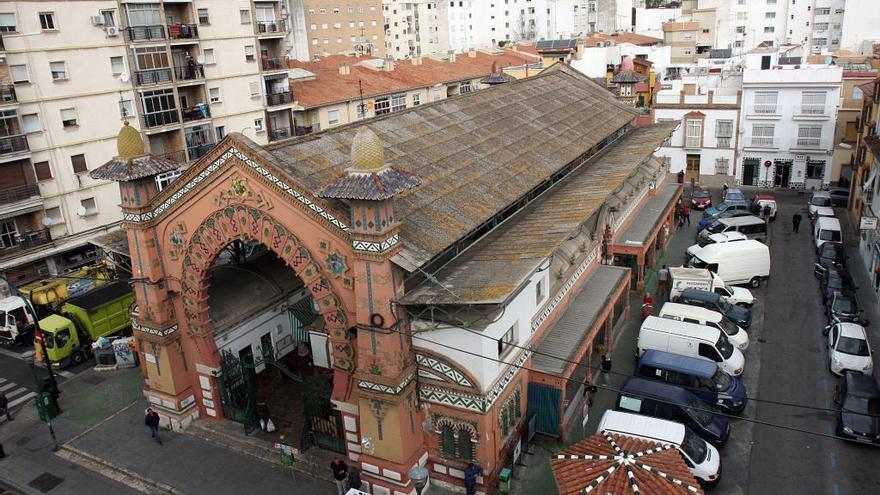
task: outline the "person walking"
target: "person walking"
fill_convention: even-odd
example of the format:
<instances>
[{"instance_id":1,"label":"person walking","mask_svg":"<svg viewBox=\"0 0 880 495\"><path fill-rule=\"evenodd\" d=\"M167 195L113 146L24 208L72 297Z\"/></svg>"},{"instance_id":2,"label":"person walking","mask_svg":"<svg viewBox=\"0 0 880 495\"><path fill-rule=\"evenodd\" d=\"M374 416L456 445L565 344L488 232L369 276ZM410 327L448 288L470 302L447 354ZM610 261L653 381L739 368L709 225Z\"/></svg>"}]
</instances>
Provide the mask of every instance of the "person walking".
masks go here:
<instances>
[{"instance_id":1,"label":"person walking","mask_svg":"<svg viewBox=\"0 0 880 495\"><path fill-rule=\"evenodd\" d=\"M658 272L658 286L657 293L660 298L666 299L668 295L669 286L668 288L670 274L666 264L665 263ZM653 297L652 302L653 304Z\"/></svg>"},{"instance_id":2,"label":"person walking","mask_svg":"<svg viewBox=\"0 0 880 495\"><path fill-rule=\"evenodd\" d=\"M483 471L481 467L476 467L473 463L469 463L464 472L464 482L466 490L466 495L475 495L476 491L476 477L483 475Z\"/></svg>"},{"instance_id":3,"label":"person walking","mask_svg":"<svg viewBox=\"0 0 880 495\"><path fill-rule=\"evenodd\" d=\"M8 399L5 392L0 391L0 415L5 414L7 421L12 421L13 419L10 412L8 405Z\"/></svg>"},{"instance_id":4,"label":"person walking","mask_svg":"<svg viewBox=\"0 0 880 495\"><path fill-rule=\"evenodd\" d=\"M159 436L159 423L160 419L158 413L151 408L147 408L145 412L145 425L147 425L150 430L152 438L160 445L162 445L162 442Z\"/></svg>"},{"instance_id":5,"label":"person walking","mask_svg":"<svg viewBox=\"0 0 880 495\"><path fill-rule=\"evenodd\" d=\"M348 467L345 462L341 460L337 455L331 463L331 468L333 473L334 481L337 487L338 495L345 495L346 491L346 485L345 481L348 473Z\"/></svg>"},{"instance_id":6,"label":"person walking","mask_svg":"<svg viewBox=\"0 0 880 495\"><path fill-rule=\"evenodd\" d=\"M684 209L684 217L688 226L690 226L690 219L691 209L690 205L685 204Z\"/></svg>"},{"instance_id":7,"label":"person walking","mask_svg":"<svg viewBox=\"0 0 880 495\"><path fill-rule=\"evenodd\" d=\"M801 222L802 218L800 214L799 213L795 213L792 218L792 224L794 234L799 232L799 226Z\"/></svg>"}]
</instances>

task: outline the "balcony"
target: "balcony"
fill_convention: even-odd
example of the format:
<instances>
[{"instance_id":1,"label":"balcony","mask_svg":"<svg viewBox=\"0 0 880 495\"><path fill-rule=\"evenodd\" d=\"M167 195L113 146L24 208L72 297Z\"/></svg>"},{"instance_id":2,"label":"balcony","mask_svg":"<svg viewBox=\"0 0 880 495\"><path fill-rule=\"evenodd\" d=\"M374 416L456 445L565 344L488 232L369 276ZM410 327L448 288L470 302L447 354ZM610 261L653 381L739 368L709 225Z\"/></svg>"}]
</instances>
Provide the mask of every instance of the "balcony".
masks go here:
<instances>
[{"instance_id":1,"label":"balcony","mask_svg":"<svg viewBox=\"0 0 880 495\"><path fill-rule=\"evenodd\" d=\"M28 141L26 135L16 135L12 136L8 136L0 137L0 155L25 152L29 151Z\"/></svg>"},{"instance_id":2,"label":"balcony","mask_svg":"<svg viewBox=\"0 0 880 495\"><path fill-rule=\"evenodd\" d=\"M163 158L171 161L175 163L184 164L187 162L186 150L178 150L155 155L155 156Z\"/></svg>"},{"instance_id":3,"label":"balcony","mask_svg":"<svg viewBox=\"0 0 880 495\"><path fill-rule=\"evenodd\" d=\"M287 128L279 128L277 129L273 129L270 133L269 137L270 141L275 141L291 137L291 129Z\"/></svg>"},{"instance_id":4,"label":"balcony","mask_svg":"<svg viewBox=\"0 0 880 495\"><path fill-rule=\"evenodd\" d=\"M830 117L833 113L835 107L833 106L821 104L802 104L798 109L798 111L794 118L801 119L825 119Z\"/></svg>"},{"instance_id":5,"label":"balcony","mask_svg":"<svg viewBox=\"0 0 880 495\"><path fill-rule=\"evenodd\" d=\"M769 116L773 116L777 115L777 104L757 104L749 107L749 114L761 116L762 115Z\"/></svg>"},{"instance_id":6,"label":"balcony","mask_svg":"<svg viewBox=\"0 0 880 495\"><path fill-rule=\"evenodd\" d=\"M289 92L269 93L266 96L268 106L273 106L287 104L292 102L292 93L288 91Z\"/></svg>"},{"instance_id":7,"label":"balcony","mask_svg":"<svg viewBox=\"0 0 880 495\"><path fill-rule=\"evenodd\" d=\"M37 184L23 184L25 185L14 186L0 189L0 205L4 205L18 202L30 199L34 197L40 197L40 192Z\"/></svg>"},{"instance_id":8,"label":"balcony","mask_svg":"<svg viewBox=\"0 0 880 495\"><path fill-rule=\"evenodd\" d=\"M169 110L165 110L143 114L144 126L150 128L174 124L178 123L180 119L177 109L171 109Z\"/></svg>"},{"instance_id":9,"label":"balcony","mask_svg":"<svg viewBox=\"0 0 880 495\"><path fill-rule=\"evenodd\" d=\"M177 82L204 79L204 72L202 64L192 64L185 66L174 66L174 76Z\"/></svg>"},{"instance_id":10,"label":"balcony","mask_svg":"<svg viewBox=\"0 0 880 495\"><path fill-rule=\"evenodd\" d=\"M167 67L163 68L140 70L135 71L137 85L148 85L170 83L172 80L172 69Z\"/></svg>"},{"instance_id":11,"label":"balcony","mask_svg":"<svg viewBox=\"0 0 880 495\"><path fill-rule=\"evenodd\" d=\"M776 148L776 142L775 138L771 137L752 137L751 139L750 146L754 148Z\"/></svg>"},{"instance_id":12,"label":"balcony","mask_svg":"<svg viewBox=\"0 0 880 495\"><path fill-rule=\"evenodd\" d=\"M215 145L214 143L208 143L210 144L196 145L187 147L187 151L190 161L194 161L197 160L209 152Z\"/></svg>"},{"instance_id":13,"label":"balcony","mask_svg":"<svg viewBox=\"0 0 880 495\"><path fill-rule=\"evenodd\" d=\"M183 119L184 122L190 122L195 120L199 120L203 119L210 118L210 110L208 106L204 103L200 103L192 107L182 109Z\"/></svg>"},{"instance_id":14,"label":"balcony","mask_svg":"<svg viewBox=\"0 0 880 495\"><path fill-rule=\"evenodd\" d=\"M701 138L698 134L697 136L686 136L684 147L692 149L697 149L701 147Z\"/></svg>"},{"instance_id":15,"label":"balcony","mask_svg":"<svg viewBox=\"0 0 880 495\"><path fill-rule=\"evenodd\" d=\"M193 40L198 39L198 26L195 24L182 24L177 23L167 25L168 33L168 38L171 40Z\"/></svg>"},{"instance_id":16,"label":"balcony","mask_svg":"<svg viewBox=\"0 0 880 495\"><path fill-rule=\"evenodd\" d=\"M296 126L295 129L295 135L298 136L302 136L310 134L314 132L315 132L313 126Z\"/></svg>"},{"instance_id":17,"label":"balcony","mask_svg":"<svg viewBox=\"0 0 880 495\"><path fill-rule=\"evenodd\" d=\"M16 234L7 245L0 244L0 256L4 256L15 252L35 247L48 243L52 241L51 236L47 228L39 231L28 230Z\"/></svg>"},{"instance_id":18,"label":"balcony","mask_svg":"<svg viewBox=\"0 0 880 495\"><path fill-rule=\"evenodd\" d=\"M14 86L10 84L4 84L0 86L0 104L6 104L18 102L15 91Z\"/></svg>"},{"instance_id":19,"label":"balcony","mask_svg":"<svg viewBox=\"0 0 880 495\"><path fill-rule=\"evenodd\" d=\"M816 150L823 149L823 145L821 137L799 137L792 140L791 149Z\"/></svg>"},{"instance_id":20,"label":"balcony","mask_svg":"<svg viewBox=\"0 0 880 495\"><path fill-rule=\"evenodd\" d=\"M270 58L266 57L261 59L263 71L282 70L286 70L289 68L286 60L282 58Z\"/></svg>"},{"instance_id":21,"label":"balcony","mask_svg":"<svg viewBox=\"0 0 880 495\"><path fill-rule=\"evenodd\" d=\"M286 32L286 23L282 20L275 20L273 21L259 21L256 23L257 31L258 35L277 34L281 33L282 34Z\"/></svg>"},{"instance_id":22,"label":"balcony","mask_svg":"<svg viewBox=\"0 0 880 495\"><path fill-rule=\"evenodd\" d=\"M126 38L130 41L138 41L161 40L166 39L165 26L161 25L149 25L145 26L130 26L125 28Z\"/></svg>"}]
</instances>

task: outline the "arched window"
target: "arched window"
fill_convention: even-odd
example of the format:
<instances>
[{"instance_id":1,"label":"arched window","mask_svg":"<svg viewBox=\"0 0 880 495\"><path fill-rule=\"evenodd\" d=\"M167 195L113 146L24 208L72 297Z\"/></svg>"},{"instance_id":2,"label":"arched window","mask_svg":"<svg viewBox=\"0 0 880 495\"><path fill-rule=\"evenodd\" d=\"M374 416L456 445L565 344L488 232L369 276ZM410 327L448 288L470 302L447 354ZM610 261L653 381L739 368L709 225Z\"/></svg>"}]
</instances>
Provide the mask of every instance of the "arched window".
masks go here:
<instances>
[{"instance_id":1,"label":"arched window","mask_svg":"<svg viewBox=\"0 0 880 495\"><path fill-rule=\"evenodd\" d=\"M506 407L502 407L500 421L502 429L502 437L506 437L509 432L509 427L510 423L509 418L508 411Z\"/></svg>"},{"instance_id":2,"label":"arched window","mask_svg":"<svg viewBox=\"0 0 880 495\"><path fill-rule=\"evenodd\" d=\"M473 446L471 440L471 434L467 429L461 428L458 433L458 441L459 453L458 457L462 460L469 461L473 459Z\"/></svg>"},{"instance_id":3,"label":"arched window","mask_svg":"<svg viewBox=\"0 0 880 495\"><path fill-rule=\"evenodd\" d=\"M440 437L441 449L442 454L446 456L453 457L455 456L455 441L453 428L450 426L444 426L441 431Z\"/></svg>"}]
</instances>

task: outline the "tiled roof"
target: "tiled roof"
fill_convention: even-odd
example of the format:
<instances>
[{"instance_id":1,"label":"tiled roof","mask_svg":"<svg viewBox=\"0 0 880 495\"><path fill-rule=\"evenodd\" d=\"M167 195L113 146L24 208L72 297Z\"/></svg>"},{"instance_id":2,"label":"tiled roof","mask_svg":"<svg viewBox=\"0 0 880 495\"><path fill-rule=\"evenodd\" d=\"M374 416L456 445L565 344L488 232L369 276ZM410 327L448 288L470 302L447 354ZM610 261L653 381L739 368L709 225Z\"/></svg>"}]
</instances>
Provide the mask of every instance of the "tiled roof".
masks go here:
<instances>
[{"instance_id":1,"label":"tiled roof","mask_svg":"<svg viewBox=\"0 0 880 495\"><path fill-rule=\"evenodd\" d=\"M634 120L636 110L617 101L612 94L568 66L557 64L535 76L317 133L304 138L286 140L265 147L275 165L307 190L318 191L339 177L351 164L350 154L353 138L361 126L368 126L384 143L385 163L401 171L412 173L421 178L422 184L396 202L404 245L395 262L409 270L415 270L526 194L612 133Z\"/></svg>"},{"instance_id":2,"label":"tiled roof","mask_svg":"<svg viewBox=\"0 0 880 495\"><path fill-rule=\"evenodd\" d=\"M630 32L617 32L609 34L595 32L586 35L586 47L595 47L600 42L611 41L617 44L624 43L628 43L641 46L648 46L663 43L662 39L657 38Z\"/></svg>"},{"instance_id":3,"label":"tiled roof","mask_svg":"<svg viewBox=\"0 0 880 495\"><path fill-rule=\"evenodd\" d=\"M871 151L875 158L880 158L880 138L876 135L870 135L864 138L865 143Z\"/></svg>"},{"instance_id":4,"label":"tiled roof","mask_svg":"<svg viewBox=\"0 0 880 495\"><path fill-rule=\"evenodd\" d=\"M388 167L380 171L369 173L346 173L320 191L318 196L326 198L354 200L384 200L403 193L420 185L421 181L414 175Z\"/></svg>"},{"instance_id":5,"label":"tiled roof","mask_svg":"<svg viewBox=\"0 0 880 495\"><path fill-rule=\"evenodd\" d=\"M627 83L629 84L642 82L645 79L642 75L634 71L628 70L626 71L622 71L614 75L611 81L613 83Z\"/></svg>"},{"instance_id":6,"label":"tiled roof","mask_svg":"<svg viewBox=\"0 0 880 495\"><path fill-rule=\"evenodd\" d=\"M869 97L873 97L875 87L877 80L875 80L858 86L862 91L864 95Z\"/></svg>"},{"instance_id":7,"label":"tiled roof","mask_svg":"<svg viewBox=\"0 0 880 495\"><path fill-rule=\"evenodd\" d=\"M335 102L355 100L360 97L359 81L365 97L380 95L413 89L430 87L436 84L484 77L492 73L493 64L497 62L500 68L519 65L536 61L536 56L504 49L503 53L493 55L482 51L476 51L476 57L470 57L467 53L457 54L455 62L437 60L430 57L422 57L420 65L414 65L412 61L396 61L393 71L383 71L366 67L360 64L373 58L336 55L325 57L318 61L306 62L291 61L291 67L304 69L315 74L315 79L290 82L295 101L304 108L316 107ZM339 74L339 67L343 62L349 65L349 74Z\"/></svg>"},{"instance_id":8,"label":"tiled roof","mask_svg":"<svg viewBox=\"0 0 880 495\"><path fill-rule=\"evenodd\" d=\"M580 495L584 493L595 493L605 495L621 495L628 494L653 495L702 494L703 490L692 475L678 450L672 446L616 434L596 434L581 441L554 455L550 462L560 495Z\"/></svg>"},{"instance_id":9,"label":"tiled roof","mask_svg":"<svg viewBox=\"0 0 880 495\"><path fill-rule=\"evenodd\" d=\"M176 170L183 165L168 159L151 155L144 155L144 156L123 160L118 159L118 157L111 160L90 172L89 176L94 179L109 180L121 182L130 181L159 174L165 172Z\"/></svg>"}]
</instances>

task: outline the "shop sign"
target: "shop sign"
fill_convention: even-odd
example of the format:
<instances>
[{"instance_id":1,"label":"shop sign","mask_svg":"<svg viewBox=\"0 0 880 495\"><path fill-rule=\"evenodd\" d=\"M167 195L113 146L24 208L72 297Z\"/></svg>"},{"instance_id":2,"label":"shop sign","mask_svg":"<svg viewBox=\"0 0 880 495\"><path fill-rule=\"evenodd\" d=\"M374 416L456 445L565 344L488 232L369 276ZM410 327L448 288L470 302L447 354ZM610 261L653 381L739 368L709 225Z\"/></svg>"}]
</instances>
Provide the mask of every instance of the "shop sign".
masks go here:
<instances>
[{"instance_id":1,"label":"shop sign","mask_svg":"<svg viewBox=\"0 0 880 495\"><path fill-rule=\"evenodd\" d=\"M874 217L862 216L860 222L860 230L876 230L878 223L878 218Z\"/></svg>"}]
</instances>

